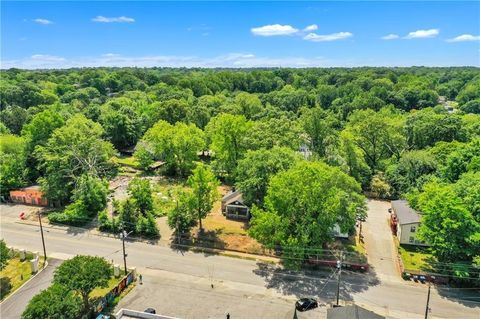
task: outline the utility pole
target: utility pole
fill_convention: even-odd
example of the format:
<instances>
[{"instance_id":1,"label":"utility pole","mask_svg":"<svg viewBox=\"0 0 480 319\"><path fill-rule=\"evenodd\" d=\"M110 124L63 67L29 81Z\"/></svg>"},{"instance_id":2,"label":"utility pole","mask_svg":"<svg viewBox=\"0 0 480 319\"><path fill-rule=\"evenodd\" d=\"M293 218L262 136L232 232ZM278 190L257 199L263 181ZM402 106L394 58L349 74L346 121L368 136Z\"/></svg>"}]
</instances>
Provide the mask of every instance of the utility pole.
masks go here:
<instances>
[{"instance_id":1,"label":"utility pole","mask_svg":"<svg viewBox=\"0 0 480 319\"><path fill-rule=\"evenodd\" d=\"M340 259L341 260L337 260L337 269L338 273L337 278L337 285L336 302L336 306L339 306L339 297L340 289L341 273L343 258L343 252L341 252Z\"/></svg>"},{"instance_id":2,"label":"utility pole","mask_svg":"<svg viewBox=\"0 0 480 319\"><path fill-rule=\"evenodd\" d=\"M45 243L43 229L42 223L40 209L37 213L39 221L41 236L43 248L44 256L43 268L45 268L47 257Z\"/></svg>"},{"instance_id":3,"label":"utility pole","mask_svg":"<svg viewBox=\"0 0 480 319\"><path fill-rule=\"evenodd\" d=\"M127 255L125 249L125 240L132 232L132 231L128 233L124 230L124 225L122 222L122 231L121 235L122 239L123 255L124 265L125 276L128 272L127 268L126 259Z\"/></svg>"},{"instance_id":4,"label":"utility pole","mask_svg":"<svg viewBox=\"0 0 480 319\"><path fill-rule=\"evenodd\" d=\"M430 295L431 287L431 283L429 282L428 288L427 303L426 302L425 317L423 318L427 319L428 318L429 308Z\"/></svg>"}]
</instances>

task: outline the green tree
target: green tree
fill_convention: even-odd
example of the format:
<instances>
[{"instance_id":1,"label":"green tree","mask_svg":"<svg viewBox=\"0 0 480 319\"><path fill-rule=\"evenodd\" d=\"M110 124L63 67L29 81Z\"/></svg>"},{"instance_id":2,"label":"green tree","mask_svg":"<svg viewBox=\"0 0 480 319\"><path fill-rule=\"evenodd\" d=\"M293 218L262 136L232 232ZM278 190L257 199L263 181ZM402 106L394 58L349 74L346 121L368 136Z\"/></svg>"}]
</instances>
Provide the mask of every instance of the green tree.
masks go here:
<instances>
[{"instance_id":1,"label":"green tree","mask_svg":"<svg viewBox=\"0 0 480 319\"><path fill-rule=\"evenodd\" d=\"M128 198L120 205L119 221L122 227L127 231L136 231L136 225L139 217L139 213L137 209L136 205L133 199L129 198Z\"/></svg>"},{"instance_id":2,"label":"green tree","mask_svg":"<svg viewBox=\"0 0 480 319\"><path fill-rule=\"evenodd\" d=\"M0 270L3 270L6 266L10 258L10 252L6 245L5 241L3 239L1 240L0 241Z\"/></svg>"},{"instance_id":3,"label":"green tree","mask_svg":"<svg viewBox=\"0 0 480 319\"><path fill-rule=\"evenodd\" d=\"M10 190L26 185L27 180L27 173L26 158L27 144L24 138L9 134L0 135L0 183L1 195L8 196Z\"/></svg>"},{"instance_id":4,"label":"green tree","mask_svg":"<svg viewBox=\"0 0 480 319\"><path fill-rule=\"evenodd\" d=\"M215 160L215 165L219 171L225 172L229 175L234 173L238 162L243 156L246 151L247 142L245 136L252 124L243 116L227 114L221 114L211 119L205 130L211 142L210 148L214 152Z\"/></svg>"},{"instance_id":5,"label":"green tree","mask_svg":"<svg viewBox=\"0 0 480 319\"><path fill-rule=\"evenodd\" d=\"M54 131L52 135L45 146L38 146L36 150L36 156L40 163L40 168L46 173L39 180L47 198L65 203L69 200L78 178L86 173L94 177L103 178L111 175L113 171L113 163L111 160L113 153L113 148L111 144L101 139L103 131L100 125L86 118L82 115L76 115L67 121L66 125Z\"/></svg>"},{"instance_id":6,"label":"green tree","mask_svg":"<svg viewBox=\"0 0 480 319\"><path fill-rule=\"evenodd\" d=\"M322 162L300 162L287 170L279 173L270 179L267 194L265 198L265 210L253 207L252 212L251 228L249 230L250 235L266 246L272 248L278 245L286 248L286 260L293 252L297 258L297 263L290 264L290 266L298 266L302 259L308 256L304 249L321 246L334 239L332 230L335 224L339 225L342 231L351 231L354 226L356 217L360 212L365 210L365 198L360 193L361 189L359 184L351 177L344 173L338 168L332 167Z\"/></svg>"},{"instance_id":7,"label":"green tree","mask_svg":"<svg viewBox=\"0 0 480 319\"><path fill-rule=\"evenodd\" d=\"M398 162L389 166L386 171L386 176L389 183L394 189L397 195L406 193L413 189L421 186L426 179L428 175L437 173L437 164L435 161L427 151L414 150L415 151L404 152Z\"/></svg>"},{"instance_id":8,"label":"green tree","mask_svg":"<svg viewBox=\"0 0 480 319\"><path fill-rule=\"evenodd\" d=\"M198 153L203 149L205 144L204 137L204 133L193 124L177 123L173 126L165 121L159 121L151 128L146 132L141 142L141 146L140 150L150 152L155 160L166 161L167 169L171 172L175 172L183 177L188 174L194 165L194 160L198 159ZM136 153L136 157L140 157L145 155Z\"/></svg>"},{"instance_id":9,"label":"green tree","mask_svg":"<svg viewBox=\"0 0 480 319\"><path fill-rule=\"evenodd\" d=\"M275 147L269 150L263 149L252 151L247 151L245 157L239 161L236 174L237 178L236 186L241 190L245 201L248 205L254 204L258 206L263 206L263 200L267 192L267 188L270 177L281 171L287 170L291 166L300 158L292 149L281 147Z\"/></svg>"},{"instance_id":10,"label":"green tree","mask_svg":"<svg viewBox=\"0 0 480 319\"><path fill-rule=\"evenodd\" d=\"M217 188L219 183L212 171L207 167L201 164L193 170L192 174L187 181L192 190L192 203L191 207L193 210L192 214L195 214L198 220L201 232L203 230L202 225L202 219L206 217L213 207L213 205L218 196Z\"/></svg>"},{"instance_id":11,"label":"green tree","mask_svg":"<svg viewBox=\"0 0 480 319\"><path fill-rule=\"evenodd\" d=\"M436 182L425 184L422 191L410 196L409 200L411 204L422 212L422 222L419 231L419 238L429 243L432 252L440 262L449 262L472 261L473 257L480 255L480 221L476 220L472 213L455 191L453 185L449 184L443 184Z\"/></svg>"},{"instance_id":12,"label":"green tree","mask_svg":"<svg viewBox=\"0 0 480 319\"><path fill-rule=\"evenodd\" d=\"M89 294L96 288L104 288L108 286L108 282L113 273L112 266L104 258L100 257L86 256L78 255L73 258L65 261L55 270L53 281L54 285L59 285L69 290L78 293L81 297L83 301L83 311L86 312L90 309L90 301Z\"/></svg>"},{"instance_id":13,"label":"green tree","mask_svg":"<svg viewBox=\"0 0 480 319\"><path fill-rule=\"evenodd\" d=\"M197 218L194 205L195 205L194 198L190 192L185 192L181 194L177 200L179 204L173 209L168 212L167 219L168 224L171 229L175 229L176 236L181 236L189 233L193 226L195 226Z\"/></svg>"},{"instance_id":14,"label":"green tree","mask_svg":"<svg viewBox=\"0 0 480 319\"><path fill-rule=\"evenodd\" d=\"M21 317L23 319L67 319L76 318L81 315L82 307L82 298L74 292L63 286L54 284L33 297L28 304Z\"/></svg>"},{"instance_id":15,"label":"green tree","mask_svg":"<svg viewBox=\"0 0 480 319\"><path fill-rule=\"evenodd\" d=\"M346 128L353 138L354 143L362 150L366 161L371 169L373 174L382 167L380 161L393 155L398 158L405 148L405 138L402 133L403 124L404 122L402 116L396 114L387 109L382 109L379 113L372 110L362 110L356 111L349 117L349 121Z\"/></svg>"},{"instance_id":16,"label":"green tree","mask_svg":"<svg viewBox=\"0 0 480 319\"><path fill-rule=\"evenodd\" d=\"M438 113L433 109L428 108L408 114L405 127L407 142L411 148L420 149L430 146L433 146L436 142L443 141L449 142L455 140L462 141L466 141L466 132L463 127L462 118L457 115L445 113Z\"/></svg>"},{"instance_id":17,"label":"green tree","mask_svg":"<svg viewBox=\"0 0 480 319\"><path fill-rule=\"evenodd\" d=\"M143 127L141 119L131 106L126 105L121 107L117 110L111 107L104 107L100 116L99 121L102 125L105 137L119 150L135 145L138 140L141 136L143 132Z\"/></svg>"},{"instance_id":18,"label":"green tree","mask_svg":"<svg viewBox=\"0 0 480 319\"><path fill-rule=\"evenodd\" d=\"M306 109L303 113L301 119L304 129L308 136L311 150L321 157L325 157L327 153L327 147L330 145L335 145L338 139L338 132L339 124L337 119L332 114L317 107L318 108Z\"/></svg>"},{"instance_id":19,"label":"green tree","mask_svg":"<svg viewBox=\"0 0 480 319\"><path fill-rule=\"evenodd\" d=\"M91 216L105 209L107 204L108 186L108 182L97 177L87 174L83 174L78 180L74 189L72 199L75 201L81 201L83 202L88 213Z\"/></svg>"},{"instance_id":20,"label":"green tree","mask_svg":"<svg viewBox=\"0 0 480 319\"><path fill-rule=\"evenodd\" d=\"M149 180L147 179L134 178L129 182L128 187L128 192L142 215L146 215L148 211L149 212L153 212L153 201L152 192Z\"/></svg>"}]
</instances>

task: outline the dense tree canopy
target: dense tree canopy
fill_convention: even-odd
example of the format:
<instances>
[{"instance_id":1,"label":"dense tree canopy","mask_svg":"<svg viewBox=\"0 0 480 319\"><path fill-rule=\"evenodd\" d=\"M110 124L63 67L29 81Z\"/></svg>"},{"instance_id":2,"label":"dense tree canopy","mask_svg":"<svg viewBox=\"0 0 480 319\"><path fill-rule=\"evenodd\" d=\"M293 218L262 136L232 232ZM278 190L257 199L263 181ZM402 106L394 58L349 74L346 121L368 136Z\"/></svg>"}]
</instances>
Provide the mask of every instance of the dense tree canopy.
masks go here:
<instances>
[{"instance_id":1,"label":"dense tree canopy","mask_svg":"<svg viewBox=\"0 0 480 319\"><path fill-rule=\"evenodd\" d=\"M320 247L333 239L333 228L337 223L343 231L352 231L357 215L365 209L365 198L360 193L361 189L359 184L352 178L338 169L321 162L300 162L289 169L279 173L270 179L267 195L265 199L265 209L256 208L252 210L252 216L250 234L262 243L270 247L280 245L285 248L295 249L295 256L299 257L307 255L306 247Z\"/></svg>"}]
</instances>

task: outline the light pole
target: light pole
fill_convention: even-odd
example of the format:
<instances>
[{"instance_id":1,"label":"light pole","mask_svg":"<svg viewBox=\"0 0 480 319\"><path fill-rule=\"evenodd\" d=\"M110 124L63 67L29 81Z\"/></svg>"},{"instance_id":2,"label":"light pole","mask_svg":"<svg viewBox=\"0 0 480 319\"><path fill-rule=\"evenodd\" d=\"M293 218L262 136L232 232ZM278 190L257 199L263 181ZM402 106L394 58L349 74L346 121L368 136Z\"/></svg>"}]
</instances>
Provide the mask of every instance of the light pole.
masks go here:
<instances>
[{"instance_id":1,"label":"light pole","mask_svg":"<svg viewBox=\"0 0 480 319\"><path fill-rule=\"evenodd\" d=\"M43 248L44 256L43 268L45 268L47 256L46 251L45 242L44 238L43 227L42 223L40 210L38 210L38 213L37 213L39 221L41 236Z\"/></svg>"}]
</instances>

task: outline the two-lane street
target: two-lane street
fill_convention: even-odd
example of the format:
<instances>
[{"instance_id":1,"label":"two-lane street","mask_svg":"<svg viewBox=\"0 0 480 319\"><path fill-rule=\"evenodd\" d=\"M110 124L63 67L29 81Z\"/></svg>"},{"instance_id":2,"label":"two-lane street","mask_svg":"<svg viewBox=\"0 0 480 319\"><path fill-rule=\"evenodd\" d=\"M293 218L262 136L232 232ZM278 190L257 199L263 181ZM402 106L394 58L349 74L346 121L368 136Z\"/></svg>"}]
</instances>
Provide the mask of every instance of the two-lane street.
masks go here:
<instances>
[{"instance_id":1,"label":"two-lane street","mask_svg":"<svg viewBox=\"0 0 480 319\"><path fill-rule=\"evenodd\" d=\"M235 318L251 318L252 313L260 313L263 318L286 318L292 313L294 301L299 297L310 296L317 298L324 303L334 302L336 287L336 278L331 272L299 273L286 273L274 266L250 260L198 253L175 251L168 247L140 242L127 242L127 262L129 267L136 267L140 273L144 273L145 284L135 289L123 300L120 306L136 305L134 301L143 306L151 305L168 315L186 318L202 318L223 316L225 311L236 313ZM345 272L342 276L341 293L341 300L353 301L390 318L423 318L427 291L424 285L403 282L381 273L377 277L375 270L366 274ZM46 226L45 231L47 252L50 257L65 258L78 254L99 255L118 264L122 265L121 240L95 235L77 228L50 228ZM443 293L433 288L430 305L430 318L455 318L480 319L480 304L472 301L457 300L467 298L466 292L456 293L454 298L449 299L442 297ZM23 224L13 217L6 217L1 219L1 235L11 246L23 248L34 251L41 251L41 240L38 226ZM176 304L182 295L188 296L188 303ZM325 312L324 308L310 313L319 316ZM156 282L155 290L161 287L161 292L154 292L151 282Z\"/></svg>"}]
</instances>

